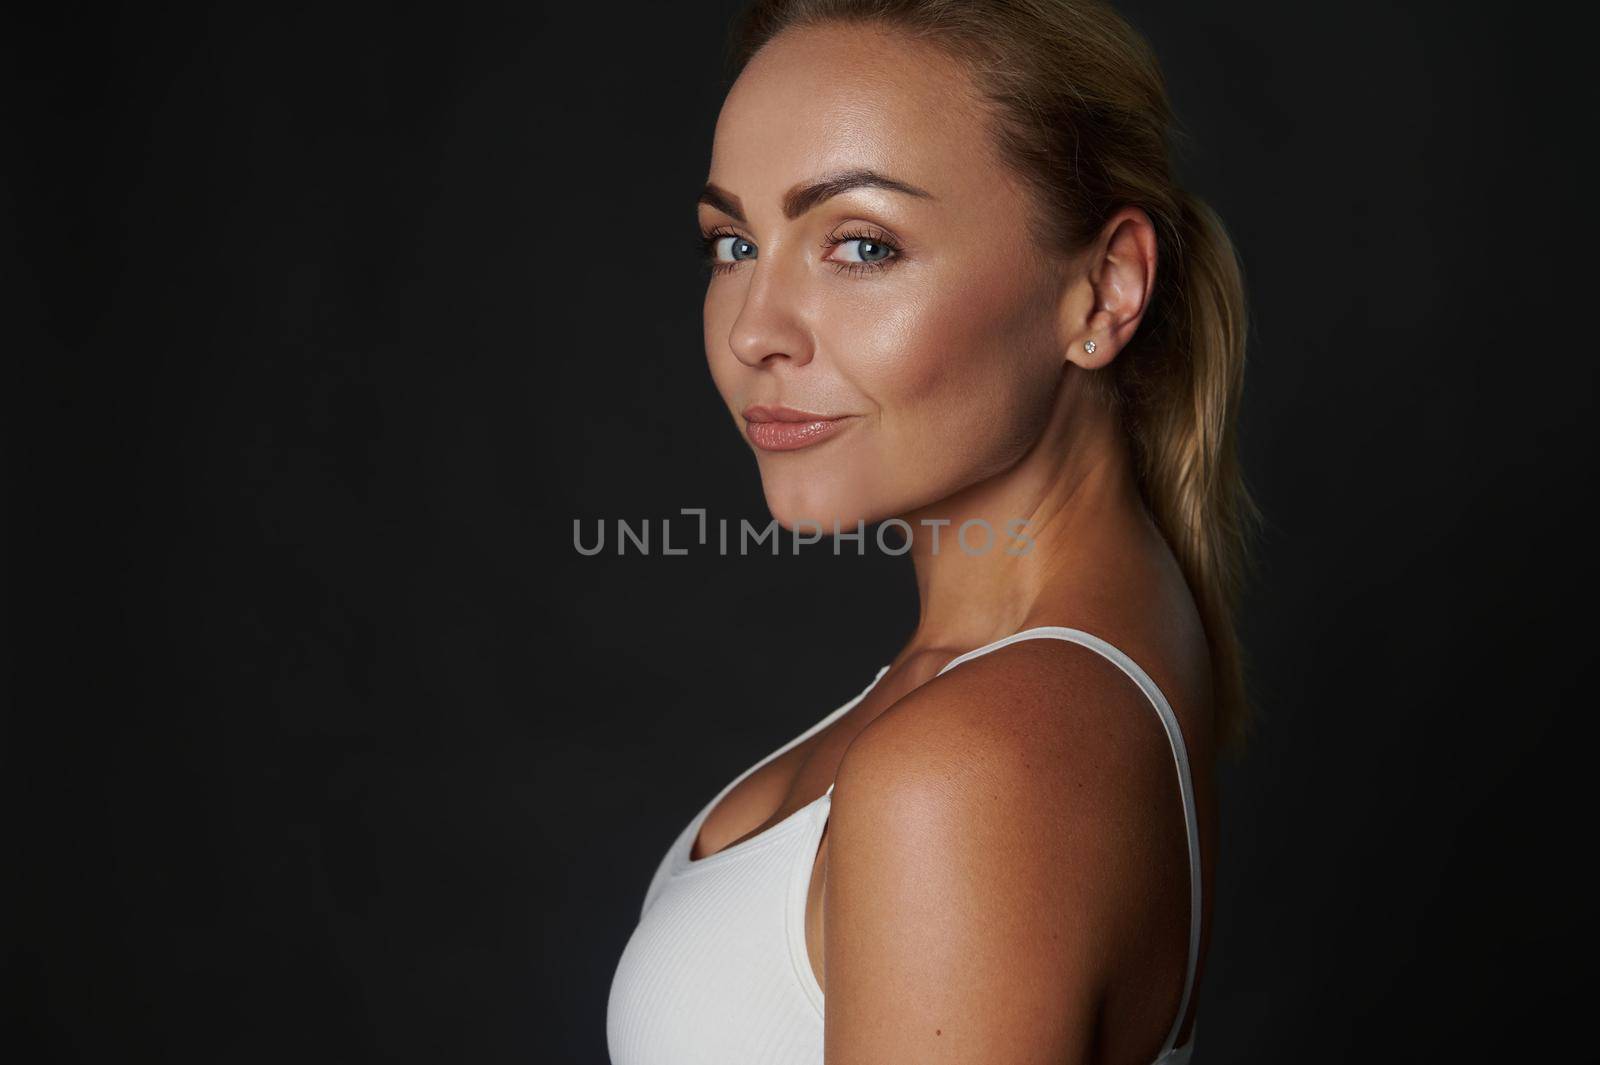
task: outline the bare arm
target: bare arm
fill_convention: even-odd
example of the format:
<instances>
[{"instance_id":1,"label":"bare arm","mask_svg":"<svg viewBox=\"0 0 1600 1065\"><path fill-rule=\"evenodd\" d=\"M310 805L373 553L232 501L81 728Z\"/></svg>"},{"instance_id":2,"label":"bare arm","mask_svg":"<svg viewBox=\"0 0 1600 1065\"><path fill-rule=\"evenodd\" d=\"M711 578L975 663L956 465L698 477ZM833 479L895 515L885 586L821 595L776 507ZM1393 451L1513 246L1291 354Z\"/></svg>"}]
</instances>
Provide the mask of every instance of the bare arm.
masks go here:
<instances>
[{"instance_id":1,"label":"bare arm","mask_svg":"<svg viewBox=\"0 0 1600 1065\"><path fill-rule=\"evenodd\" d=\"M1130 1039L1153 1059L1176 1009L1184 978L1187 869L1174 883L1171 858L1184 859L1182 809L1172 763L1149 704L1133 683L1091 652L1056 646L1004 648L925 685L872 724L850 747L836 777L824 888L825 1050L826 1065L872 1065L900 1061L1003 1065L1080 1063L1105 1058L1108 1002L1118 1017L1151 1018ZM1131 1040L1123 1033L1109 1042L1126 1051ZM1149 1003L1124 1009L1131 996Z\"/></svg>"}]
</instances>

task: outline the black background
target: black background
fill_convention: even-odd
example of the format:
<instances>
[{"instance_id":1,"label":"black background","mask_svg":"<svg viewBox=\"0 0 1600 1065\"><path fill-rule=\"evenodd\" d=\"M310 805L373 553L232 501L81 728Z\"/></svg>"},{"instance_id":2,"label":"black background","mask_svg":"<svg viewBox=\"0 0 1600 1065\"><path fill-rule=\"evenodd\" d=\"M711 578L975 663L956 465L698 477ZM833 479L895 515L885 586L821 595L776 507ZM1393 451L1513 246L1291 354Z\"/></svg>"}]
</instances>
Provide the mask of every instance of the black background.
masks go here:
<instances>
[{"instance_id":1,"label":"black background","mask_svg":"<svg viewBox=\"0 0 1600 1065\"><path fill-rule=\"evenodd\" d=\"M577 555L572 520L660 520L697 505L719 518L767 520L754 465L704 369L692 205L708 166L729 4L519 4L49 7L45 22L4 33L14 79L6 140L7 646L9 1044L27 1061L604 1061L605 993L657 860L680 828L725 781L861 688L909 635L916 595L904 560L832 555L827 543L784 557ZM1225 217L1243 253L1255 315L1242 432L1249 481L1268 515L1260 574L1242 618L1265 712L1253 749L1223 772L1224 854L1198 1032L1200 1062L1577 1060L1587 1052L1590 830L1577 702L1594 679L1587 422L1595 407L1588 252L1568 140L1582 131L1585 63L1561 23L1455 5L1140 2L1123 7L1157 47L1193 145L1180 171Z\"/></svg>"}]
</instances>

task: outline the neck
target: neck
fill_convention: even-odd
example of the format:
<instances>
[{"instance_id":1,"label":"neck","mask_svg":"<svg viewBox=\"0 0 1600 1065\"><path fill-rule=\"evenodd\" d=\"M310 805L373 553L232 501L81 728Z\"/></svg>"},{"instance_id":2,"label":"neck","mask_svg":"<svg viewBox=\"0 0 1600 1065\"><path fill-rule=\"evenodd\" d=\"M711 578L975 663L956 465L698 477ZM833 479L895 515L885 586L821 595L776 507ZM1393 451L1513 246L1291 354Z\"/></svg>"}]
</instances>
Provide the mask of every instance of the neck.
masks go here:
<instances>
[{"instance_id":1,"label":"neck","mask_svg":"<svg viewBox=\"0 0 1600 1065\"><path fill-rule=\"evenodd\" d=\"M1129 441L1115 412L1088 392L1082 371L1069 366L1044 432L1030 450L1011 467L940 501L901 516L913 529L912 557L919 591L920 617L907 651L936 650L960 653L1019 631L1071 591L1081 567L1103 564L1108 535L1123 535L1145 516ZM994 538L979 524L968 529L969 551L963 550L957 535L964 521L984 520Z\"/></svg>"}]
</instances>

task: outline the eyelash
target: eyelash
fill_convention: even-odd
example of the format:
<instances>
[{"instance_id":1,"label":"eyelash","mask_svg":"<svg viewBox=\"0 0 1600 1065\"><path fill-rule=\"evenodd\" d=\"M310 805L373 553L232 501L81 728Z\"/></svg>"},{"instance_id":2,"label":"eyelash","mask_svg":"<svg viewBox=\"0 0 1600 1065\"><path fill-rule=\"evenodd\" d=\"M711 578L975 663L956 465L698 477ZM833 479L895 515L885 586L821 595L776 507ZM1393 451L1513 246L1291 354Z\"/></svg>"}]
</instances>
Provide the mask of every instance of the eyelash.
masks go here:
<instances>
[{"instance_id":1,"label":"eyelash","mask_svg":"<svg viewBox=\"0 0 1600 1065\"><path fill-rule=\"evenodd\" d=\"M903 254L899 246L879 232L868 230L860 230L839 234L831 234L824 239L821 245L824 255L840 244L853 240L864 240L887 247L891 253L887 258L873 263L860 262L848 263L829 261L837 273L859 274L884 268L899 259ZM746 239L725 226L719 226L700 235L697 244L701 259L713 274L725 273L738 265L738 261L728 262L718 261L715 257L715 247L718 241L726 237Z\"/></svg>"},{"instance_id":2,"label":"eyelash","mask_svg":"<svg viewBox=\"0 0 1600 1065\"><path fill-rule=\"evenodd\" d=\"M855 274L881 269L896 261L902 253L899 247L880 233L868 230L852 232L828 236L822 243L824 254L840 244L854 240L865 240L888 248L891 254L886 258L874 263L842 263L830 261L838 274L847 272Z\"/></svg>"},{"instance_id":3,"label":"eyelash","mask_svg":"<svg viewBox=\"0 0 1600 1065\"><path fill-rule=\"evenodd\" d=\"M715 257L715 246L720 239L727 237L743 239L739 234L724 226L717 226L699 236L697 243L701 259L713 274L725 273L735 267L738 262L720 262Z\"/></svg>"}]
</instances>

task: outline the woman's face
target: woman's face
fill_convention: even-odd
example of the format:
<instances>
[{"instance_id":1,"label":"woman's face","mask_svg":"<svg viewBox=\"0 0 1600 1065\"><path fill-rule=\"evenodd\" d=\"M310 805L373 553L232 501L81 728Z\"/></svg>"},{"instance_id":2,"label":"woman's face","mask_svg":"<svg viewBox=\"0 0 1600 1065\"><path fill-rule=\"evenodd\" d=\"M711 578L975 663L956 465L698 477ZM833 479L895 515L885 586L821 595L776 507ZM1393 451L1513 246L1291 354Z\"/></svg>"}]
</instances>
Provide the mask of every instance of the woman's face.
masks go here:
<instances>
[{"instance_id":1,"label":"woman's face","mask_svg":"<svg viewBox=\"0 0 1600 1065\"><path fill-rule=\"evenodd\" d=\"M886 29L831 25L781 33L749 63L726 98L716 129L707 193L697 210L713 264L704 304L705 343L711 372L725 403L756 452L769 509L785 529L810 521L826 532L916 512L1012 465L1028 450L1048 418L1064 365L1058 323L1063 274L1032 242L1028 194L999 160L974 90L951 58Z\"/></svg>"}]
</instances>

